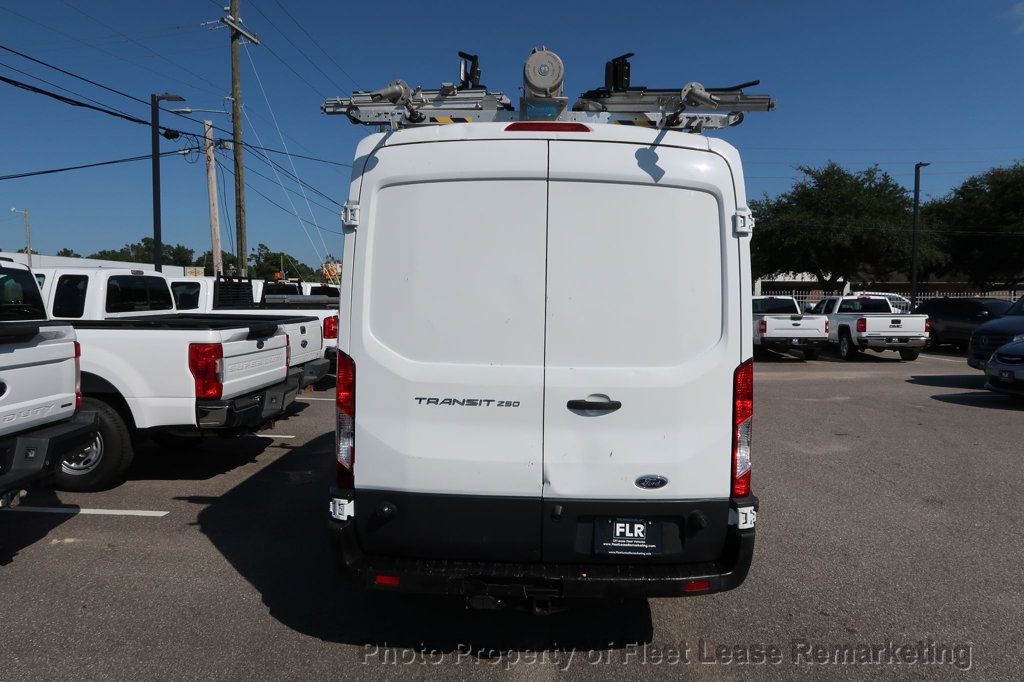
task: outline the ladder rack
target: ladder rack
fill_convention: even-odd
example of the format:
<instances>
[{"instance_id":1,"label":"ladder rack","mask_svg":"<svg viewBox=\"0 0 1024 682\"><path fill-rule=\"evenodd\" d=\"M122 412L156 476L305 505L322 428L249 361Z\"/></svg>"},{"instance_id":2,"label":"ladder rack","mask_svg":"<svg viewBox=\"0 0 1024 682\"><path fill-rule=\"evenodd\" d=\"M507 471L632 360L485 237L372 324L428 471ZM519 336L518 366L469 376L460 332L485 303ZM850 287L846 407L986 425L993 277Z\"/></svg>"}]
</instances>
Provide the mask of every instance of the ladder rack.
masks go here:
<instances>
[{"instance_id":1,"label":"ladder rack","mask_svg":"<svg viewBox=\"0 0 1024 682\"><path fill-rule=\"evenodd\" d=\"M584 92L570 110L562 93L562 61L552 52L540 47L531 54L524 69L524 92L518 112L504 93L490 91L479 83L480 73L477 56L461 53L460 84L444 83L437 89L412 88L404 81L395 79L379 90L355 92L349 97L328 99L321 107L323 114L344 115L354 124L396 128L476 122L547 121L567 121L596 124L617 124L679 130L691 132L734 126L743 121L744 112L774 110L775 102L767 95L747 95L742 89L760 84L754 81L726 88L706 88L696 81L677 89L654 89L630 85L630 52L607 62L604 87Z\"/></svg>"}]
</instances>

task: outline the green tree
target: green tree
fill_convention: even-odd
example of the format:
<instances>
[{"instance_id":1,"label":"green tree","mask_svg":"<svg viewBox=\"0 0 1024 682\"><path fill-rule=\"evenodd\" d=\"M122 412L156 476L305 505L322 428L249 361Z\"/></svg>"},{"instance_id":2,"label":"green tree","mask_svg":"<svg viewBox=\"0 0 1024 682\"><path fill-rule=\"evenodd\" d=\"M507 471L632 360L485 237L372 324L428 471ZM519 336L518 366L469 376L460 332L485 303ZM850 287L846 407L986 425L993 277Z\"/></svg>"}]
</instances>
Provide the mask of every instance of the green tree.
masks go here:
<instances>
[{"instance_id":1,"label":"green tree","mask_svg":"<svg viewBox=\"0 0 1024 682\"><path fill-rule=\"evenodd\" d=\"M81 258L80 254L69 248L62 248L56 252L56 256L61 257L68 257Z\"/></svg>"},{"instance_id":2,"label":"green tree","mask_svg":"<svg viewBox=\"0 0 1024 682\"><path fill-rule=\"evenodd\" d=\"M205 274L210 276L214 275L213 268L212 250L207 250L195 259L192 265L198 267L203 267ZM225 274L237 274L237 256L232 253L222 251L222 262L225 269Z\"/></svg>"},{"instance_id":3,"label":"green tree","mask_svg":"<svg viewBox=\"0 0 1024 682\"><path fill-rule=\"evenodd\" d=\"M859 281L866 283L889 278L896 272L908 272L910 268L912 231L912 205L908 191L886 173L875 167L855 173L831 162L820 168L798 167L804 177L788 191L776 197L752 201L751 206L757 220L752 243L752 269L755 278L791 272L806 272L813 275L824 290L835 290L840 282ZM922 266L925 271L942 261L942 253L931 239L924 239L921 246Z\"/></svg>"},{"instance_id":4,"label":"green tree","mask_svg":"<svg viewBox=\"0 0 1024 682\"><path fill-rule=\"evenodd\" d=\"M945 197L931 202L924 207L923 227L936 232L941 238L950 257L944 272L964 275L974 284L982 287L995 285L1011 288L1024 282L1024 166L1019 162L1007 168L994 168L966 180Z\"/></svg>"},{"instance_id":5,"label":"green tree","mask_svg":"<svg viewBox=\"0 0 1024 682\"><path fill-rule=\"evenodd\" d=\"M144 263L152 263L154 259L153 254L153 239L145 236L141 241L133 244L126 244L118 250L109 249L101 250L89 255L88 258ZM166 265L190 266L194 259L194 250L183 245L179 244L172 245L164 243L162 251L162 262Z\"/></svg>"},{"instance_id":6,"label":"green tree","mask_svg":"<svg viewBox=\"0 0 1024 682\"><path fill-rule=\"evenodd\" d=\"M273 279L276 273L283 270L287 278L296 278L306 281L318 281L322 279L319 272L310 266L303 263L284 252L271 251L267 245L261 243L249 254L249 275L254 278L267 279Z\"/></svg>"}]
</instances>

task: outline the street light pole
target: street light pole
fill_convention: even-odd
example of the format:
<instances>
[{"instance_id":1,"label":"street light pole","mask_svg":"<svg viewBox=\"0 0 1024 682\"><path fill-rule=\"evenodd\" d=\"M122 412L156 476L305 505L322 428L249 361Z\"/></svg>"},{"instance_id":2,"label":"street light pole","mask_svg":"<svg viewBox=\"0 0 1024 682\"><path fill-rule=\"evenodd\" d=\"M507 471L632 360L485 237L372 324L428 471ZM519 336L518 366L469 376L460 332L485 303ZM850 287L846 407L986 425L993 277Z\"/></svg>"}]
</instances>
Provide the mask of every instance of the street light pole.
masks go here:
<instances>
[{"instance_id":1,"label":"street light pole","mask_svg":"<svg viewBox=\"0 0 1024 682\"><path fill-rule=\"evenodd\" d=\"M921 169L931 164L927 162L917 162L915 166L914 200L913 209L912 261L911 280L911 305L915 307L917 303L918 285L919 253L920 207L920 181Z\"/></svg>"},{"instance_id":2,"label":"street light pole","mask_svg":"<svg viewBox=\"0 0 1024 682\"><path fill-rule=\"evenodd\" d=\"M151 94L151 139L153 234L153 247L154 267L157 272L162 272L161 196L160 191L159 114L159 102L164 101L184 101L184 98L173 94L165 93L161 95Z\"/></svg>"},{"instance_id":3,"label":"street light pole","mask_svg":"<svg viewBox=\"0 0 1024 682\"><path fill-rule=\"evenodd\" d=\"M32 265L32 253L30 231L29 209L23 209L20 210L12 207L11 211L17 213L22 213L25 227L27 264L31 270Z\"/></svg>"}]
</instances>

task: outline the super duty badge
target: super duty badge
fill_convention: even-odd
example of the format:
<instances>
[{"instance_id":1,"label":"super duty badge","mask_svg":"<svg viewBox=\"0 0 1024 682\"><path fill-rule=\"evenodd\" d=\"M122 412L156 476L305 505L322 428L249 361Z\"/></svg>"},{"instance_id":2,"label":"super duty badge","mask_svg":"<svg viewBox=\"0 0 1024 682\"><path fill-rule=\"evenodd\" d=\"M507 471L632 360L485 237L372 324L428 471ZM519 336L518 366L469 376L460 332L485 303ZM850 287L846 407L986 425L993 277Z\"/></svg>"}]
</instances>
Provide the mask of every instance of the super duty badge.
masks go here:
<instances>
[{"instance_id":1,"label":"super duty badge","mask_svg":"<svg viewBox=\"0 0 1024 682\"><path fill-rule=\"evenodd\" d=\"M414 399L419 405L450 406L481 407L520 407L520 401L490 399L474 398L456 398L448 397L444 398L432 397L415 397Z\"/></svg>"}]
</instances>

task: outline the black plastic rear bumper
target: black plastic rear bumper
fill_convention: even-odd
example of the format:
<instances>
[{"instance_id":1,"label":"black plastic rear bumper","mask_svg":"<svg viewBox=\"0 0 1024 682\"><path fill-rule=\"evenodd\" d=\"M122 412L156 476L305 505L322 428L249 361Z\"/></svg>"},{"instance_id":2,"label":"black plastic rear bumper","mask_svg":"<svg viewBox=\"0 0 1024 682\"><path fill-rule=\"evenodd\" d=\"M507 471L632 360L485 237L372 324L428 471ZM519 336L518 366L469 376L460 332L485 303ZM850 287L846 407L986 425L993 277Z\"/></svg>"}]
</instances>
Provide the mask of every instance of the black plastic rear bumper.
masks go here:
<instances>
[{"instance_id":1,"label":"black plastic rear bumper","mask_svg":"<svg viewBox=\"0 0 1024 682\"><path fill-rule=\"evenodd\" d=\"M320 358L318 359L309 361L300 366L303 371L302 378L300 384L300 389L316 384L318 382L329 373L330 367L330 361L326 358Z\"/></svg>"},{"instance_id":2,"label":"black plastic rear bumper","mask_svg":"<svg viewBox=\"0 0 1024 682\"><path fill-rule=\"evenodd\" d=\"M741 530L734 526L727 526L720 554L714 560L689 563L645 563L635 559L628 563L467 561L372 555L365 553L359 542L356 520L352 518L346 521L330 520L329 526L333 547L340 567L367 587L404 592L493 597L499 599L535 598L670 597L699 595L735 589L745 580L752 561L755 535L755 529ZM757 498L752 497L743 499L742 506L757 506Z\"/></svg>"},{"instance_id":3,"label":"black plastic rear bumper","mask_svg":"<svg viewBox=\"0 0 1024 682\"><path fill-rule=\"evenodd\" d=\"M0 440L0 497L6 492L45 482L52 475L63 458L77 449L89 445L95 436L98 426L97 415L93 412L78 412L69 420L44 426Z\"/></svg>"},{"instance_id":4,"label":"black plastic rear bumper","mask_svg":"<svg viewBox=\"0 0 1024 682\"><path fill-rule=\"evenodd\" d=\"M254 429L279 416L296 399L303 373L302 368L291 368L286 380L252 393L225 400L196 400L196 424L202 430L227 430Z\"/></svg>"}]
</instances>

